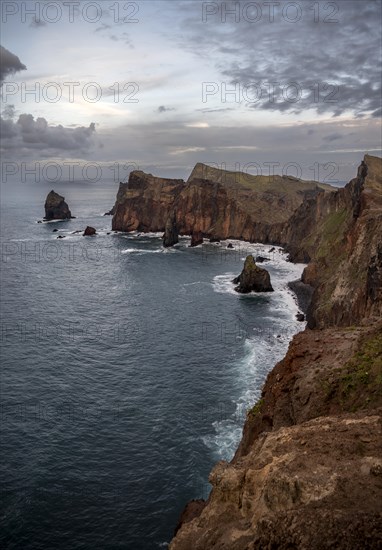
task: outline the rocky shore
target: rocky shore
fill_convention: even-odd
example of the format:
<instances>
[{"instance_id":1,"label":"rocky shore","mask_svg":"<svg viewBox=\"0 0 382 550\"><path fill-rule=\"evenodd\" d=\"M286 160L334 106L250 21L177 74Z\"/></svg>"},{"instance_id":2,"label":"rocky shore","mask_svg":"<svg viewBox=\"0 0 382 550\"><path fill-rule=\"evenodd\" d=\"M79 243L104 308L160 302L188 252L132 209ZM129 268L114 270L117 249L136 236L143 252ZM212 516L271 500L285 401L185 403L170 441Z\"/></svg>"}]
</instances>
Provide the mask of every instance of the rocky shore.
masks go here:
<instances>
[{"instance_id":1,"label":"rocky shore","mask_svg":"<svg viewBox=\"0 0 382 550\"><path fill-rule=\"evenodd\" d=\"M331 192L321 192L302 201L288 221L279 227L271 241L286 246L293 261L309 261L301 281L314 289L308 308L309 296L303 295L300 283L293 283L301 300L300 307L308 313L308 328L294 337L284 358L268 376L259 401L247 414L241 442L232 461L218 463L210 474L211 492L207 501L194 501L186 506L169 550L250 550L271 548L286 549L376 549L382 547L382 319L382 159L366 155L355 178L344 188Z\"/></svg>"}]
</instances>

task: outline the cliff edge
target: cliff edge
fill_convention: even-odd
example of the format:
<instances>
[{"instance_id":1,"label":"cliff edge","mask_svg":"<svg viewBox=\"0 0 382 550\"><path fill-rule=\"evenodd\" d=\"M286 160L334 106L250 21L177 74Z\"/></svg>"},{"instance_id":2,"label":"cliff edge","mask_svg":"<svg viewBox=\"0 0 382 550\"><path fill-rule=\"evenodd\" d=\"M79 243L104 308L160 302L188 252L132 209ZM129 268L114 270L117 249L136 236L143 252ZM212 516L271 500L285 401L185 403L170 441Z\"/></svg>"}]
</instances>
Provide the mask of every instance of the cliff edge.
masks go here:
<instances>
[{"instance_id":1,"label":"cliff edge","mask_svg":"<svg viewBox=\"0 0 382 550\"><path fill-rule=\"evenodd\" d=\"M207 501L187 506L182 515L182 520L169 550L192 550L319 549L334 548L351 550L355 548L374 549L382 547L382 290L382 159L366 155L355 178L344 188L329 194L321 193L302 202L289 221L282 226L278 238L289 250L292 258L310 261L302 278L314 286L313 298L308 312L309 328L294 337L285 356L268 376L259 401L247 414L241 442L232 461L218 463L210 474L211 492Z\"/></svg>"}]
</instances>

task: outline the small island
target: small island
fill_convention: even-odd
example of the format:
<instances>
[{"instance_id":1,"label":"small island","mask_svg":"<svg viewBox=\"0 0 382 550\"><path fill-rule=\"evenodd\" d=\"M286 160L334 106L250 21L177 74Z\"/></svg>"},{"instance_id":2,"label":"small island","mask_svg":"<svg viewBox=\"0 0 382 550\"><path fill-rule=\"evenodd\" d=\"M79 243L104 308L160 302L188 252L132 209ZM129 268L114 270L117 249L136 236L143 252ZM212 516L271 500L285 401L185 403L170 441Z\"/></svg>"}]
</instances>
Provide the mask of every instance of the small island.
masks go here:
<instances>
[{"instance_id":1,"label":"small island","mask_svg":"<svg viewBox=\"0 0 382 550\"><path fill-rule=\"evenodd\" d=\"M52 190L47 196L45 203L45 214L44 221L59 220L63 220L75 218L71 214L71 212L68 205L65 201L64 197Z\"/></svg>"},{"instance_id":2,"label":"small island","mask_svg":"<svg viewBox=\"0 0 382 550\"><path fill-rule=\"evenodd\" d=\"M239 293L262 292L272 292L273 288L271 284L270 276L267 270L261 268L256 265L253 255L247 255L245 262L244 267L240 275L231 281L237 285L234 290Z\"/></svg>"}]
</instances>

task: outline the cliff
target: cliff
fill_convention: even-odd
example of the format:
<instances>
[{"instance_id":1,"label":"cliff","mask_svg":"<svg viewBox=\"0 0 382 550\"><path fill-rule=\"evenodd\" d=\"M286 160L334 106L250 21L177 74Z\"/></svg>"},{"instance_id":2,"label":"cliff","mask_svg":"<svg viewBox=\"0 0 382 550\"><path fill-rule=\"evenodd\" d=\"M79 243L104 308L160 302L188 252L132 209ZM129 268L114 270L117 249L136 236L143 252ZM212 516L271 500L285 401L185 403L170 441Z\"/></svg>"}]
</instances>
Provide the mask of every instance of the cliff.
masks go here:
<instances>
[{"instance_id":1,"label":"cliff","mask_svg":"<svg viewBox=\"0 0 382 550\"><path fill-rule=\"evenodd\" d=\"M293 259L310 259L303 278L315 287L309 311L309 328L294 337L284 358L268 376L259 401L247 414L242 439L232 462L219 462L210 474L211 494L206 502L191 503L183 512L180 526L169 550L261 550L266 548L315 550L327 548L350 549L356 548L375 549L382 547L382 435L381 431L382 393L382 254L381 247L382 225L382 160L366 155L356 177L343 189L305 201L280 231L279 241L288 247Z\"/></svg>"},{"instance_id":2,"label":"cliff","mask_svg":"<svg viewBox=\"0 0 382 550\"><path fill-rule=\"evenodd\" d=\"M303 281L313 286L315 290L308 314L309 327L342 326L358 323L366 316L382 316L382 301L381 297L382 277L382 162L380 158L366 155L358 171L357 177L350 181L344 188L332 193L323 193L301 204L284 227L278 239L288 250L293 261L311 261L303 273Z\"/></svg>"},{"instance_id":3,"label":"cliff","mask_svg":"<svg viewBox=\"0 0 382 550\"><path fill-rule=\"evenodd\" d=\"M201 164L197 164L187 181L161 178L139 171L131 172L128 183L120 184L114 209L112 229L123 231L164 231L167 219L175 211L179 234L193 234L220 239L235 238L250 241L275 242L278 238L283 226L303 200L334 189L328 186L287 176L252 176L248 174L220 170Z\"/></svg>"}]
</instances>

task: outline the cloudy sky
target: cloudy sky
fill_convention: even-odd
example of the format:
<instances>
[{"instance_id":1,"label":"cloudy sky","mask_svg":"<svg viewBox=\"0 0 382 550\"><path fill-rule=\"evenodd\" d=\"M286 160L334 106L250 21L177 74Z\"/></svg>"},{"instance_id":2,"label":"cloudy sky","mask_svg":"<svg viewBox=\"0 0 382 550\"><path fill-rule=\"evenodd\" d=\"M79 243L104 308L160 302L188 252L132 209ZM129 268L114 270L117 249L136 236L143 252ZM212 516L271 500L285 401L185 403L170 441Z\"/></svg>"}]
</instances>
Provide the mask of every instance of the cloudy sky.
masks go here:
<instances>
[{"instance_id":1,"label":"cloudy sky","mask_svg":"<svg viewBox=\"0 0 382 550\"><path fill-rule=\"evenodd\" d=\"M381 155L381 0L293 1L267 1L205 2L197 0L91 1L3 1L1 5L1 126L3 163L59 163L67 167L97 162L102 168L104 178L126 179L130 168L139 168L162 176L186 178L196 162L200 161L223 167L257 173L282 172L323 181L349 181L365 152Z\"/></svg>"}]
</instances>

